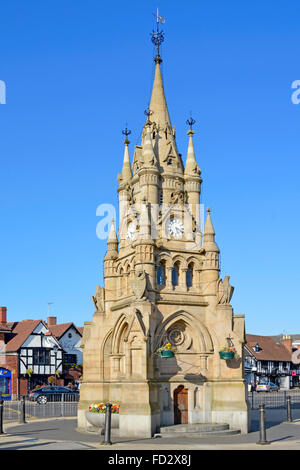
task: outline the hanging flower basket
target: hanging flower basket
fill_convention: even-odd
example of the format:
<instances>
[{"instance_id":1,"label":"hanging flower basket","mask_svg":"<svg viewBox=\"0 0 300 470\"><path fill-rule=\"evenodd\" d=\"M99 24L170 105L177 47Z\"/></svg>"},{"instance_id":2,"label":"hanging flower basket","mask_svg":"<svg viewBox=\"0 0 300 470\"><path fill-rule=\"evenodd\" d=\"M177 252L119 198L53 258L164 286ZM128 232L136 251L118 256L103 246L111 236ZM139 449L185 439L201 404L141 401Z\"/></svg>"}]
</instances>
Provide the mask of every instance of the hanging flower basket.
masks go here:
<instances>
[{"instance_id":1,"label":"hanging flower basket","mask_svg":"<svg viewBox=\"0 0 300 470\"><path fill-rule=\"evenodd\" d=\"M30 369L27 369L26 373L27 373L30 378L33 372L33 369L29 368Z\"/></svg>"},{"instance_id":2,"label":"hanging flower basket","mask_svg":"<svg viewBox=\"0 0 300 470\"><path fill-rule=\"evenodd\" d=\"M157 350L156 353L161 356L159 357L165 358L170 357L174 357L176 350L170 343L167 343L167 344Z\"/></svg>"},{"instance_id":3,"label":"hanging flower basket","mask_svg":"<svg viewBox=\"0 0 300 470\"><path fill-rule=\"evenodd\" d=\"M226 359L224 360L233 359L235 354L233 353L235 352L231 352L221 351L219 353L221 359Z\"/></svg>"},{"instance_id":4,"label":"hanging flower basket","mask_svg":"<svg viewBox=\"0 0 300 470\"><path fill-rule=\"evenodd\" d=\"M228 346L230 347L224 347L220 352L219 350L219 355L221 359L227 360L234 359L234 358L236 354L236 349L232 346Z\"/></svg>"},{"instance_id":5,"label":"hanging flower basket","mask_svg":"<svg viewBox=\"0 0 300 470\"><path fill-rule=\"evenodd\" d=\"M163 357L174 357L174 352L171 350L163 350L161 351L160 352L160 356Z\"/></svg>"}]
</instances>

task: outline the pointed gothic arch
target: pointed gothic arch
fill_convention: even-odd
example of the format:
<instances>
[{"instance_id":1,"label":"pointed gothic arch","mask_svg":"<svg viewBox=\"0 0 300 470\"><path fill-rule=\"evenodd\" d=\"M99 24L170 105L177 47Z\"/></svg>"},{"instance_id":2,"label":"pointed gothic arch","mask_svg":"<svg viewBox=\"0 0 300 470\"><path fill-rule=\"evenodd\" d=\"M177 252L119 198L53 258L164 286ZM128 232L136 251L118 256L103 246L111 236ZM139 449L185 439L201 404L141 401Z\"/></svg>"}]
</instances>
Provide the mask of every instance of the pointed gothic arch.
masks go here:
<instances>
[{"instance_id":1,"label":"pointed gothic arch","mask_svg":"<svg viewBox=\"0 0 300 470\"><path fill-rule=\"evenodd\" d=\"M120 350L122 341L122 337L125 336L126 332L129 326L129 322L127 317L125 314L121 314L116 322L112 332L112 354L116 354L120 353Z\"/></svg>"},{"instance_id":2,"label":"pointed gothic arch","mask_svg":"<svg viewBox=\"0 0 300 470\"><path fill-rule=\"evenodd\" d=\"M105 336L101 345L100 354L101 374L104 380L106 380L110 379L110 358L112 347L112 329L110 329Z\"/></svg>"},{"instance_id":3,"label":"pointed gothic arch","mask_svg":"<svg viewBox=\"0 0 300 470\"><path fill-rule=\"evenodd\" d=\"M214 350L214 346L212 336L204 324L200 322L198 317L193 313L182 310L177 312L176 312L171 315L159 324L155 332L154 349L155 351L162 345L161 343L165 334L170 330L172 326L181 321L189 327L194 333L194 337L198 344L197 350L201 353L212 353Z\"/></svg>"}]
</instances>

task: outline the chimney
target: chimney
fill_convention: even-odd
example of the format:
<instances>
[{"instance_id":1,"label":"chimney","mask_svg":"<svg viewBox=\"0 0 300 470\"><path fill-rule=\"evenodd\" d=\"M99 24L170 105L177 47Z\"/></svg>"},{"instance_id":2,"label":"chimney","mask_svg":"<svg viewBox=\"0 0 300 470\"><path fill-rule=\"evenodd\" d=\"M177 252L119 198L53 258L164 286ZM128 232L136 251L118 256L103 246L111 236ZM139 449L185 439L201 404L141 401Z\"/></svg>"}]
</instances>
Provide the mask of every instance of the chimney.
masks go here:
<instances>
[{"instance_id":1,"label":"chimney","mask_svg":"<svg viewBox=\"0 0 300 470\"><path fill-rule=\"evenodd\" d=\"M51 316L52 317L48 317L47 321L47 325L49 326L53 326L56 325L57 321L57 317Z\"/></svg>"},{"instance_id":2,"label":"chimney","mask_svg":"<svg viewBox=\"0 0 300 470\"><path fill-rule=\"evenodd\" d=\"M1 323L3 325L7 323L7 308L5 307L0 307L0 325Z\"/></svg>"},{"instance_id":3,"label":"chimney","mask_svg":"<svg viewBox=\"0 0 300 470\"><path fill-rule=\"evenodd\" d=\"M292 353L292 339L290 335L283 335L282 341L281 342L290 353Z\"/></svg>"}]
</instances>

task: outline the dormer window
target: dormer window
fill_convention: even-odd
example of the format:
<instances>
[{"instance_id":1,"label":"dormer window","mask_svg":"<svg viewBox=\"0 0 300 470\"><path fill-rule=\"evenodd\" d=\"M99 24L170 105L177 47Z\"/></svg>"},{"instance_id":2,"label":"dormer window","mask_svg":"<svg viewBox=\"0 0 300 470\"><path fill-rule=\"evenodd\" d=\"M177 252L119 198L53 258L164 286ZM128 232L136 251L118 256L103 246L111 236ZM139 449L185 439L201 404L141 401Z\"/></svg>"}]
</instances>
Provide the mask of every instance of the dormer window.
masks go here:
<instances>
[{"instance_id":1,"label":"dormer window","mask_svg":"<svg viewBox=\"0 0 300 470\"><path fill-rule=\"evenodd\" d=\"M256 343L256 344L253 348L254 351L256 352L260 352L261 349L258 343Z\"/></svg>"}]
</instances>

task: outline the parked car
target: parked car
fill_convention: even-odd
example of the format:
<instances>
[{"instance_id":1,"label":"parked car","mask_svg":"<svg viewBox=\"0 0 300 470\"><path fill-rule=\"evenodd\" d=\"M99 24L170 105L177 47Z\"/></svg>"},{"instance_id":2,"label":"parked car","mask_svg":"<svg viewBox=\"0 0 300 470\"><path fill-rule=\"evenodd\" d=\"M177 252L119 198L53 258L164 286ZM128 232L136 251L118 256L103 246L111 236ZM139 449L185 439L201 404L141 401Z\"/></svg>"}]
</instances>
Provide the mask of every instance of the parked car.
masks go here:
<instances>
[{"instance_id":1,"label":"parked car","mask_svg":"<svg viewBox=\"0 0 300 470\"><path fill-rule=\"evenodd\" d=\"M279 386L271 382L267 383L262 383L257 385L256 390L258 392L264 391L266 392L277 391L278 393L279 389Z\"/></svg>"},{"instance_id":2,"label":"parked car","mask_svg":"<svg viewBox=\"0 0 300 470\"><path fill-rule=\"evenodd\" d=\"M30 401L35 401L39 404L44 404L48 402L54 402L63 400L66 401L78 401L79 397L79 391L74 391L66 387L60 386L48 386L46 387L42 387L38 389L30 391L27 396Z\"/></svg>"}]
</instances>

